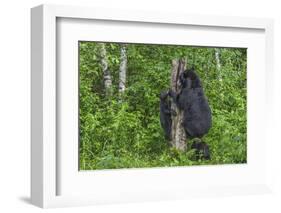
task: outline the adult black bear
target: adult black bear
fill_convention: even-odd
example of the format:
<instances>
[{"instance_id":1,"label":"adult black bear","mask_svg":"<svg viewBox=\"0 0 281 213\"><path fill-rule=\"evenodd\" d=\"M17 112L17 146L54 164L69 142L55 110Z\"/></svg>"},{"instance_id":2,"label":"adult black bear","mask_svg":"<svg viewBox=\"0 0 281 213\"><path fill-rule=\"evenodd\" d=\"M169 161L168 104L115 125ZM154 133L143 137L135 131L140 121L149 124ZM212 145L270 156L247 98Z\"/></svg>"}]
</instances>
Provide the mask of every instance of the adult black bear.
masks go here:
<instances>
[{"instance_id":1,"label":"adult black bear","mask_svg":"<svg viewBox=\"0 0 281 213\"><path fill-rule=\"evenodd\" d=\"M209 130L211 128L212 122L211 110L208 103L207 99L204 94L200 79L193 68L182 73L180 76L181 87L182 87L181 91L178 95L170 89L169 94L173 99L178 106L180 110L184 110L183 124L182 124L186 132L188 138L202 138Z\"/></svg>"},{"instance_id":2,"label":"adult black bear","mask_svg":"<svg viewBox=\"0 0 281 213\"><path fill-rule=\"evenodd\" d=\"M166 90L165 92L161 92L160 97L160 122L163 129L165 133L165 137L167 140L171 140L171 127L172 123L171 114L171 104L168 98L169 93Z\"/></svg>"}]
</instances>

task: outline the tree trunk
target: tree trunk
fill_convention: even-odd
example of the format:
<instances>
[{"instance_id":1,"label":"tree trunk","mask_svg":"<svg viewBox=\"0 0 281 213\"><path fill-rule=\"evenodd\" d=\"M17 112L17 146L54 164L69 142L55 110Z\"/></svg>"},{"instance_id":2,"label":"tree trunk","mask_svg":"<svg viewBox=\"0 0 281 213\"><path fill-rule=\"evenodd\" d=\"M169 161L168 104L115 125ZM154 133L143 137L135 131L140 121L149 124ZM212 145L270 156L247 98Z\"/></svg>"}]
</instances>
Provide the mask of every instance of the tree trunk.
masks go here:
<instances>
[{"instance_id":1,"label":"tree trunk","mask_svg":"<svg viewBox=\"0 0 281 213\"><path fill-rule=\"evenodd\" d=\"M108 96L110 96L112 92L112 79L110 71L108 67L107 55L105 45L104 43L100 43L100 51L101 63L103 74L104 84L107 97Z\"/></svg>"},{"instance_id":2,"label":"tree trunk","mask_svg":"<svg viewBox=\"0 0 281 213\"><path fill-rule=\"evenodd\" d=\"M171 146L179 150L184 151L186 150L187 146L186 138L186 134L184 129L182 125L183 119L183 111L178 108L176 104L172 101L171 106L171 110L172 110L177 113L175 114L177 115L170 115L172 116L171 137ZM173 91L178 94L181 90L181 86L179 81L179 77L181 73L185 70L185 62L182 60L173 60L172 63L171 87L172 91Z\"/></svg>"},{"instance_id":3,"label":"tree trunk","mask_svg":"<svg viewBox=\"0 0 281 213\"><path fill-rule=\"evenodd\" d=\"M126 76L127 66L127 62L126 45L124 44L121 45L120 54L120 59L119 76L119 94L121 94L125 91L126 87Z\"/></svg>"},{"instance_id":4,"label":"tree trunk","mask_svg":"<svg viewBox=\"0 0 281 213\"><path fill-rule=\"evenodd\" d=\"M217 70L218 76L218 80L221 82L222 81L221 70L220 54L220 50L219 48L215 48L215 57Z\"/></svg>"}]
</instances>

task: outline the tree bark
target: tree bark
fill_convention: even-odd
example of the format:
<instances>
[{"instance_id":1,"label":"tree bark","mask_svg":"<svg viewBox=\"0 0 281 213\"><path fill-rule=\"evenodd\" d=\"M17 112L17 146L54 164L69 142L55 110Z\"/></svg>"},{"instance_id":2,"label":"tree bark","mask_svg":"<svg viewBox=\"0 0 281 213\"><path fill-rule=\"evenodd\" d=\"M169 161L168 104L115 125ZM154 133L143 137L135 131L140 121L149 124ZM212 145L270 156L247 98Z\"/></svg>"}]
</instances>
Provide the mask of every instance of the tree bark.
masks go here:
<instances>
[{"instance_id":1,"label":"tree bark","mask_svg":"<svg viewBox=\"0 0 281 213\"><path fill-rule=\"evenodd\" d=\"M107 97L108 96L110 96L112 92L112 79L110 71L108 66L107 55L106 48L104 43L100 43L100 52L101 64L103 73L104 85Z\"/></svg>"},{"instance_id":2,"label":"tree bark","mask_svg":"<svg viewBox=\"0 0 281 213\"><path fill-rule=\"evenodd\" d=\"M120 54L120 59L119 76L119 94L121 94L125 91L126 87L126 76L127 66L127 62L126 45L124 44L121 45Z\"/></svg>"},{"instance_id":3,"label":"tree bark","mask_svg":"<svg viewBox=\"0 0 281 213\"><path fill-rule=\"evenodd\" d=\"M172 99L171 101L171 110L177 113L174 116L172 112L172 114L171 139L170 143L172 147L176 148L178 150L185 151L187 147L186 134L184 129L182 125L183 119L183 111L178 108L176 104ZM172 92L173 91L178 94L182 88L181 87L179 79L180 74L185 71L185 61L180 59L181 60L173 60L172 63L171 85Z\"/></svg>"}]
</instances>

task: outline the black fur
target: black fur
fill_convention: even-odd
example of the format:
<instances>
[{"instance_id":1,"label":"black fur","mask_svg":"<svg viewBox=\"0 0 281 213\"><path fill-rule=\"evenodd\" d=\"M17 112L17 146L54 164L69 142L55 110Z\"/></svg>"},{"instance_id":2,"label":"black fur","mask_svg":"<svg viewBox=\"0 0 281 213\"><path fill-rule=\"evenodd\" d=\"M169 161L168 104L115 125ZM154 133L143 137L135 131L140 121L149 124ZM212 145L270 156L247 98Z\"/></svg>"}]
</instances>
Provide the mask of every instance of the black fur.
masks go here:
<instances>
[{"instance_id":1,"label":"black fur","mask_svg":"<svg viewBox=\"0 0 281 213\"><path fill-rule=\"evenodd\" d=\"M194 69L194 68L191 69L186 71L182 73L183 77L180 80L184 82L185 81L189 81L190 79L191 83L190 88L202 88L201 82L199 77L196 73Z\"/></svg>"},{"instance_id":2,"label":"black fur","mask_svg":"<svg viewBox=\"0 0 281 213\"><path fill-rule=\"evenodd\" d=\"M191 146L192 147L190 148L195 150L195 156L196 160L202 159L206 160L210 160L210 152L209 147L206 143L201 141L202 140L196 140L196 142L195 140Z\"/></svg>"},{"instance_id":3,"label":"black fur","mask_svg":"<svg viewBox=\"0 0 281 213\"><path fill-rule=\"evenodd\" d=\"M204 94L200 79L197 75L193 69L181 73L180 77L180 81L182 86L182 91L178 94L170 90L169 93L180 109L184 111L183 126L186 132L188 138L200 138L207 133L211 127L212 120L211 111L207 99Z\"/></svg>"},{"instance_id":4,"label":"black fur","mask_svg":"<svg viewBox=\"0 0 281 213\"><path fill-rule=\"evenodd\" d=\"M171 104L169 100L168 99L168 92L161 92L160 97L160 122L163 129L165 133L165 137L167 140L171 140L171 126L172 122L171 115Z\"/></svg>"}]
</instances>

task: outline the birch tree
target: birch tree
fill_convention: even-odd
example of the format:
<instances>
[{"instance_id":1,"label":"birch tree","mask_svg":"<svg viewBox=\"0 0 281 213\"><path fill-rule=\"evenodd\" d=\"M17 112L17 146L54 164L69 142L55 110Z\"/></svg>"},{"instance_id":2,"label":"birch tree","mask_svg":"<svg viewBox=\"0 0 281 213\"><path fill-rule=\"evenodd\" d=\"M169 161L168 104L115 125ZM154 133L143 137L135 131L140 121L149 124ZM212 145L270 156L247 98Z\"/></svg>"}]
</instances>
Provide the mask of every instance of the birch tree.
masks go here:
<instances>
[{"instance_id":1,"label":"birch tree","mask_svg":"<svg viewBox=\"0 0 281 213\"><path fill-rule=\"evenodd\" d=\"M108 64L106 48L104 43L100 43L100 52L101 64L103 75L104 85L107 97L108 96L110 96L112 92L112 79Z\"/></svg>"},{"instance_id":2,"label":"birch tree","mask_svg":"<svg viewBox=\"0 0 281 213\"><path fill-rule=\"evenodd\" d=\"M183 121L183 111L178 108L176 104L172 99L171 104L171 108L175 113L176 111L175 115L171 115L172 117L171 135L171 139L170 144L175 148L182 151L186 150L187 146L186 139L186 134L184 129L182 125ZM181 60L173 60L172 63L171 85L171 89L176 93L180 93L181 87L179 79L180 74L185 71L185 61Z\"/></svg>"},{"instance_id":3,"label":"birch tree","mask_svg":"<svg viewBox=\"0 0 281 213\"><path fill-rule=\"evenodd\" d=\"M120 59L119 76L119 93L121 94L125 91L126 87L126 79L127 63L127 57L126 48L126 44L122 44L121 46L120 53Z\"/></svg>"},{"instance_id":4,"label":"birch tree","mask_svg":"<svg viewBox=\"0 0 281 213\"><path fill-rule=\"evenodd\" d=\"M218 79L221 83L222 79L221 70L220 53L220 49L218 48L213 49L215 50L215 54L216 66L218 75Z\"/></svg>"}]
</instances>

